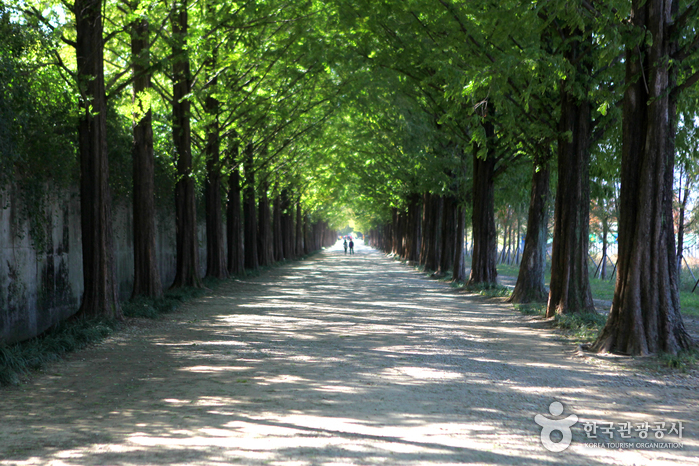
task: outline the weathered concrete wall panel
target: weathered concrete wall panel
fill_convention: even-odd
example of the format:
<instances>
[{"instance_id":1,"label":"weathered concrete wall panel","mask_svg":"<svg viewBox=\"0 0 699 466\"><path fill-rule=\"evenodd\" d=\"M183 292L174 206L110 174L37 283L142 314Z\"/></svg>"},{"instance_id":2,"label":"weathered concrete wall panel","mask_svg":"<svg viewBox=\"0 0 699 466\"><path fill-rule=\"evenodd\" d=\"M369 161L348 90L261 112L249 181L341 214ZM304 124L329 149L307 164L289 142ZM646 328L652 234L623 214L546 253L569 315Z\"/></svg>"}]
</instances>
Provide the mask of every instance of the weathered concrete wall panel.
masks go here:
<instances>
[{"instance_id":1,"label":"weathered concrete wall panel","mask_svg":"<svg viewBox=\"0 0 699 466\"><path fill-rule=\"evenodd\" d=\"M20 204L9 192L0 192L0 237L0 343L11 343L28 339L41 333L53 325L73 315L78 310L83 290L82 255L79 197L73 193L64 193L56 196L48 202L45 240L40 245L31 237L29 222L20 220ZM129 299L133 283L133 251L132 214L130 205L123 203L114 206L113 214L115 243L115 258L120 297L124 300ZM156 216L156 251L162 283L167 289L174 280L176 255L174 214L162 213ZM205 234L204 225L199 225L200 269L203 277L206 261Z\"/></svg>"}]
</instances>

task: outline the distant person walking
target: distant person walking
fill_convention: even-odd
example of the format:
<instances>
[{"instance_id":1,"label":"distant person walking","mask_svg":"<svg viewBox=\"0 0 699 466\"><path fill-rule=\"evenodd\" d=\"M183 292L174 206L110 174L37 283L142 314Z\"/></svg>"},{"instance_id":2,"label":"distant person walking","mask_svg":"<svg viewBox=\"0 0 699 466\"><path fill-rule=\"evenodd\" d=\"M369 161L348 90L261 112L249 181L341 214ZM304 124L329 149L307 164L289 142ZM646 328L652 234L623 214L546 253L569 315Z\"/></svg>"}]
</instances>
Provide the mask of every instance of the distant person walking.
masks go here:
<instances>
[{"instance_id":1,"label":"distant person walking","mask_svg":"<svg viewBox=\"0 0 699 466\"><path fill-rule=\"evenodd\" d=\"M350 254L354 254L354 243L352 239L350 237L349 246Z\"/></svg>"},{"instance_id":2,"label":"distant person walking","mask_svg":"<svg viewBox=\"0 0 699 466\"><path fill-rule=\"evenodd\" d=\"M345 239L343 244L344 248L345 254L347 254L348 244L347 240Z\"/></svg>"}]
</instances>

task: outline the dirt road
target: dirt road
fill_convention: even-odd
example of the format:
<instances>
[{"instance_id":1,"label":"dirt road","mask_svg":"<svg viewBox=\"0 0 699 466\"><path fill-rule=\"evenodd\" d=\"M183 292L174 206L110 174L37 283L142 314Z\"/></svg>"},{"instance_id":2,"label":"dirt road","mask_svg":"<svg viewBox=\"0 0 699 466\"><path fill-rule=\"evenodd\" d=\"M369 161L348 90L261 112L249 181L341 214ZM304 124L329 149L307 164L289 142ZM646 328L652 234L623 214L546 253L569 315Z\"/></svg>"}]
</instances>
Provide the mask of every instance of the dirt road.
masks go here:
<instances>
[{"instance_id":1,"label":"dirt road","mask_svg":"<svg viewBox=\"0 0 699 466\"><path fill-rule=\"evenodd\" d=\"M359 244L355 256L345 255L339 246L300 262L276 268L258 278L227 282L214 292L157 321L132 321L128 329L100 344L52 366L25 385L0 390L0 465L182 465L267 464L271 465L564 464L699 464L699 385L695 376L640 374L627 363L578 355L574 346L561 341L544 323L517 314L507 305L453 289ZM571 445L559 454L543 448L537 414L556 420L575 414ZM596 448L588 443L643 443L642 447ZM549 409L555 400L565 408L561 416L551 416ZM597 439L587 438L585 426L597 428ZM629 440L617 429L630 421ZM635 428L649 422L648 438ZM682 422L682 438L670 428Z\"/></svg>"}]
</instances>

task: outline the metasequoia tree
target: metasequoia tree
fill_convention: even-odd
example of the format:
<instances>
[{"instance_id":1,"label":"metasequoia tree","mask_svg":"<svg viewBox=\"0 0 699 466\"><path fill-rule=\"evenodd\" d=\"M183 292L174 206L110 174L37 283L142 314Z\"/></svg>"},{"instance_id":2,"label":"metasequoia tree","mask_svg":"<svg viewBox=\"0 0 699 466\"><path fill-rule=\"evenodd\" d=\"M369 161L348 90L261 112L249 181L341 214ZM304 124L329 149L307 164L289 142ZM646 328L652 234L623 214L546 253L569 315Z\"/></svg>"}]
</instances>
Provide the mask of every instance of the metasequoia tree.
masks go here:
<instances>
[{"instance_id":1,"label":"metasequoia tree","mask_svg":"<svg viewBox=\"0 0 699 466\"><path fill-rule=\"evenodd\" d=\"M172 39L172 73L173 78L172 123L173 137L176 153L177 182L175 188L176 230L176 274L172 287L202 287L199 272L199 259L196 216L195 182L193 172L191 129L191 104L189 95L191 91L191 77L189 53L187 45L188 39L188 21L187 0L176 0L171 13Z\"/></svg>"},{"instance_id":2,"label":"metasequoia tree","mask_svg":"<svg viewBox=\"0 0 699 466\"><path fill-rule=\"evenodd\" d=\"M206 178L204 190L206 218L206 235L207 261L206 276L221 279L227 278L228 274L224 244L222 197L222 167L220 125L220 105L218 94L219 90L218 63L219 36L216 30L217 16L216 5L212 2L207 2L205 6L206 10L206 23L209 30L205 44L206 56L204 62L204 67L206 75L206 83L203 90L203 105L206 117L204 156L206 163Z\"/></svg>"},{"instance_id":3,"label":"metasequoia tree","mask_svg":"<svg viewBox=\"0 0 699 466\"><path fill-rule=\"evenodd\" d=\"M258 248L257 245L258 242L255 187L254 154L254 148L252 143L248 143L245 148L243 161L243 165L245 180L243 191L243 204L244 246L244 263L245 269L254 270L259 268Z\"/></svg>"},{"instance_id":4,"label":"metasequoia tree","mask_svg":"<svg viewBox=\"0 0 699 466\"><path fill-rule=\"evenodd\" d=\"M584 312L594 312L594 308L588 274L589 224L589 208L590 200L589 177L590 146L592 134L592 111L587 80L592 68L588 58L590 53L589 48L593 46L591 37L576 28L565 28L562 32L569 39L564 54L565 61L571 64L572 72L560 85L560 110L558 150L558 184L554 217L554 230L552 250L552 266L549 296L546 315L550 317L557 313Z\"/></svg>"},{"instance_id":5,"label":"metasequoia tree","mask_svg":"<svg viewBox=\"0 0 699 466\"><path fill-rule=\"evenodd\" d=\"M103 60L103 31L102 2L98 0L77 0L72 6L75 17L76 35L75 47L76 51L78 87L80 91L80 112L78 129L80 172L81 220L83 258L84 291L78 315L99 318L122 318L118 297L118 285L115 272L110 190L109 183L109 166L107 156L106 116L107 112Z\"/></svg>"},{"instance_id":6,"label":"metasequoia tree","mask_svg":"<svg viewBox=\"0 0 699 466\"><path fill-rule=\"evenodd\" d=\"M546 253L547 241L548 203L550 196L549 184L550 180L550 162L544 162L540 165L534 163L529 208L526 228L527 234L522 254L521 263L515 287L508 301L515 303L544 302L549 294L545 286Z\"/></svg>"},{"instance_id":7,"label":"metasequoia tree","mask_svg":"<svg viewBox=\"0 0 699 466\"><path fill-rule=\"evenodd\" d=\"M484 126L486 139L483 143L486 147L482 149L476 143L473 153L473 210L472 223L473 249L471 271L468 284L495 284L497 279L496 260L497 249L494 210L494 184L496 159L493 154L494 136L494 129L492 123L485 121Z\"/></svg>"},{"instance_id":8,"label":"metasequoia tree","mask_svg":"<svg viewBox=\"0 0 699 466\"><path fill-rule=\"evenodd\" d=\"M244 259L244 247L242 225L240 170L237 166L229 172L228 187L227 222L226 233L228 249L228 262L227 260L228 271L230 275L239 275L244 273L245 266ZM231 156L232 160L237 161L239 148L236 141L231 148Z\"/></svg>"},{"instance_id":9,"label":"metasequoia tree","mask_svg":"<svg viewBox=\"0 0 699 466\"><path fill-rule=\"evenodd\" d=\"M138 15L130 25L132 73L132 95L134 111L132 158L133 162L133 232L134 278L132 296L160 297L163 291L156 258L155 225L155 185L154 174L155 164L153 144L152 113L150 100L151 80L150 45L149 21L146 15ZM139 10L139 2L125 4L133 16Z\"/></svg>"},{"instance_id":10,"label":"metasequoia tree","mask_svg":"<svg viewBox=\"0 0 699 466\"><path fill-rule=\"evenodd\" d=\"M698 4L693 1L680 13L678 0L633 0L631 22L637 35L627 43L625 62L627 87L623 104L621 180L619 204L619 244L616 287L609 318L592 349L598 351L640 355L662 352L674 354L693 345L681 318L672 211L676 101L681 91L699 81L699 72L690 73L678 86L677 79L683 60L696 53L699 45L694 33L679 46L688 24L696 21Z\"/></svg>"}]
</instances>

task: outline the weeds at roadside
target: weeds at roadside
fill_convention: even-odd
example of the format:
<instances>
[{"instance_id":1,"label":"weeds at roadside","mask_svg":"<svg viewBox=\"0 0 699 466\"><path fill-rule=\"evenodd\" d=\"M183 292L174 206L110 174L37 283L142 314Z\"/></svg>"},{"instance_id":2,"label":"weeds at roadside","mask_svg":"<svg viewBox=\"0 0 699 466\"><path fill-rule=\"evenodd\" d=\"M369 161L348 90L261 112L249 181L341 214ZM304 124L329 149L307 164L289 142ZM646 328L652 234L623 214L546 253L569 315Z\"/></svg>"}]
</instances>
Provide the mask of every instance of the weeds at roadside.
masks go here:
<instances>
[{"instance_id":1,"label":"weeds at roadside","mask_svg":"<svg viewBox=\"0 0 699 466\"><path fill-rule=\"evenodd\" d=\"M136 297L121 304L124 316L131 317L156 318L160 315L174 311L180 305L184 302L200 297L206 293L205 288L179 288L166 291L161 298Z\"/></svg>"},{"instance_id":2,"label":"weeds at roadside","mask_svg":"<svg viewBox=\"0 0 699 466\"><path fill-rule=\"evenodd\" d=\"M464 285L463 289L470 292L479 294L487 298L504 297L509 297L512 291L510 288L497 284L478 283L480 284L468 285Z\"/></svg>"},{"instance_id":3,"label":"weeds at roadside","mask_svg":"<svg viewBox=\"0 0 699 466\"><path fill-rule=\"evenodd\" d=\"M546 312L546 303L524 303L522 304L513 304L513 307L519 312L524 315L531 316L537 316L544 317Z\"/></svg>"},{"instance_id":4,"label":"weeds at roadside","mask_svg":"<svg viewBox=\"0 0 699 466\"><path fill-rule=\"evenodd\" d=\"M487 298L492 298L509 297L512 291L510 288L497 284L484 284L468 285L464 282L454 280L452 271L449 271L441 275L437 275L436 272L428 269L423 265L413 265L412 267L417 271L429 279L436 279L442 282L448 283L453 288L463 289L463 290L481 295ZM395 261L400 259L394 258Z\"/></svg>"},{"instance_id":5,"label":"weeds at roadside","mask_svg":"<svg viewBox=\"0 0 699 466\"><path fill-rule=\"evenodd\" d=\"M0 385L17 385L22 377L43 367L45 364L59 360L64 354L78 350L100 341L111 334L119 327L120 323L116 321L96 320L75 320L67 322L63 322L39 336L21 343L0 346Z\"/></svg>"},{"instance_id":6,"label":"weeds at roadside","mask_svg":"<svg viewBox=\"0 0 699 466\"><path fill-rule=\"evenodd\" d=\"M553 320L553 327L562 330L566 336L578 343L584 344L593 342L597 337L604 326L606 322L606 316L593 312L582 312L584 313L562 314L557 314Z\"/></svg>"},{"instance_id":7,"label":"weeds at roadside","mask_svg":"<svg viewBox=\"0 0 699 466\"><path fill-rule=\"evenodd\" d=\"M658 364L664 368L668 368L685 373L692 369L696 369L699 364L699 350L695 349L689 349L691 350L682 351L677 354L663 353L659 354L658 359L657 357Z\"/></svg>"}]
</instances>

